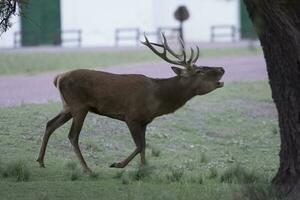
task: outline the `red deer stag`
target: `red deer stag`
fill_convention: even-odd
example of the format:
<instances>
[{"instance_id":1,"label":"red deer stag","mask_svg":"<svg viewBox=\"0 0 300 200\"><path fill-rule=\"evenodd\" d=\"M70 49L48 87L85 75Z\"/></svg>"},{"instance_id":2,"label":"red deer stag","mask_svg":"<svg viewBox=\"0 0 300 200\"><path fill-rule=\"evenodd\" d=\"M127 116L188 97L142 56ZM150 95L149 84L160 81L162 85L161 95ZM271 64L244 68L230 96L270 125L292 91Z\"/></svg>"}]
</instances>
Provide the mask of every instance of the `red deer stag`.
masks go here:
<instances>
[{"instance_id":1,"label":"red deer stag","mask_svg":"<svg viewBox=\"0 0 300 200\"><path fill-rule=\"evenodd\" d=\"M80 132L86 116L89 111L97 114L124 121L128 127L136 146L135 150L125 159L120 162L113 163L110 167L121 168L125 167L137 154L140 154L142 164L145 164L145 135L146 127L155 118L165 114L172 113L182 106L193 97L197 95L203 95L223 86L223 82L219 82L224 72L223 67L217 67L197 66L196 62L199 57L199 47L196 52L191 48L189 59L184 50L181 54L176 53L170 48L164 35L162 35L163 39L162 44L151 43L146 36L143 44L150 48L154 53L169 63L183 67L184 68L171 67L177 76L164 79L156 79L137 74L114 74L105 72L83 69L71 71L55 76L54 84L59 90L63 106L62 111L54 118L48 121L43 139L38 159L40 167L44 167L44 156L49 138L54 131L72 118L73 119L70 131L68 137L79 160L85 172L91 173L90 169L87 165L81 153L78 142ZM158 51L154 46L162 48L162 52ZM175 59L169 59L171 55Z\"/></svg>"}]
</instances>

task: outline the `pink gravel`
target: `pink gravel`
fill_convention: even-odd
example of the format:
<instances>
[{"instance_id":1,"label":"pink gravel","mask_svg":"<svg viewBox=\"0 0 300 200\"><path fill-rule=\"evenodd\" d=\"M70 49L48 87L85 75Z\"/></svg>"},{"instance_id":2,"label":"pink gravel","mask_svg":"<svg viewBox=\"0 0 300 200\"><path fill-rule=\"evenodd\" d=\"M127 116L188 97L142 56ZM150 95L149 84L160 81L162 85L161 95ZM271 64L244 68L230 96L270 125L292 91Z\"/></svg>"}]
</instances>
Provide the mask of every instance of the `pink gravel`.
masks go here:
<instances>
[{"instance_id":1,"label":"pink gravel","mask_svg":"<svg viewBox=\"0 0 300 200\"><path fill-rule=\"evenodd\" d=\"M57 89L53 86L53 78L58 73L42 73L44 74L32 75L0 76L0 106L2 107L13 106L32 103L46 103L50 101L58 101L59 97ZM236 57L232 56L233 57L207 58L201 58L198 65L215 66L220 66L224 67L226 72L223 79L224 82L233 81L243 81L262 80L267 79L266 65L263 56L240 56ZM164 78L174 76L169 64L162 62L155 63L146 63L134 64L104 68L98 69L100 70L114 73L135 74L143 74L155 78Z\"/></svg>"}]
</instances>

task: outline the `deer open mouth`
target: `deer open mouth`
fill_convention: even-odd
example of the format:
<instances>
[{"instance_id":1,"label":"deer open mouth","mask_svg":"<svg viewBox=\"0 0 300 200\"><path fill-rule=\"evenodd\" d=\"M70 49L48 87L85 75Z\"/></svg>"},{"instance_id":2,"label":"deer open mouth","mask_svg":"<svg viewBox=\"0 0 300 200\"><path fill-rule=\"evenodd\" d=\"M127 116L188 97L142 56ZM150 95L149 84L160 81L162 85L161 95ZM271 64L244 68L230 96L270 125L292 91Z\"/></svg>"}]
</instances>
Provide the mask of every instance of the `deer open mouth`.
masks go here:
<instances>
[{"instance_id":1,"label":"deer open mouth","mask_svg":"<svg viewBox=\"0 0 300 200\"><path fill-rule=\"evenodd\" d=\"M216 84L218 88L223 87L224 86L224 82L217 82Z\"/></svg>"}]
</instances>

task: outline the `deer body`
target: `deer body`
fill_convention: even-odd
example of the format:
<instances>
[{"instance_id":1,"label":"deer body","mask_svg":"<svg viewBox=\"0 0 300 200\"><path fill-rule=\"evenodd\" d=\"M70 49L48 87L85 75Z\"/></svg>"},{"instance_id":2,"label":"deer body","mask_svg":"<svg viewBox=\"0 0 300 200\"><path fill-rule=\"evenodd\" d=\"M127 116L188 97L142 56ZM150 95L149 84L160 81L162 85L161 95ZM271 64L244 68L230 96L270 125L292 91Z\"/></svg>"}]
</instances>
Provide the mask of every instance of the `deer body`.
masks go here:
<instances>
[{"instance_id":1,"label":"deer body","mask_svg":"<svg viewBox=\"0 0 300 200\"><path fill-rule=\"evenodd\" d=\"M176 110L182 106L191 98L197 95L196 89L192 88L188 82L181 81L178 77L174 77L166 79L155 79L147 77L143 75L135 74L122 75L92 70L81 69L68 72L57 76L55 84L58 87L67 110L79 110L86 109L91 112L123 121L130 120L136 120L143 124L147 124L152 121L155 117L174 112Z\"/></svg>"},{"instance_id":2,"label":"deer body","mask_svg":"<svg viewBox=\"0 0 300 200\"><path fill-rule=\"evenodd\" d=\"M146 126L156 117L173 112L185 104L188 100L197 95L204 95L224 85L219 81L224 73L224 69L220 67L198 67L191 63L187 64L184 60L179 63L186 67L192 67L188 69L183 69L172 67L177 76L165 79L155 79L137 74L116 74L84 69L76 70L64 73L57 76L54 81L55 85L59 90L63 105L62 111L55 117L48 122L46 128L39 156L37 160L42 168L44 165L44 156L49 138L54 131L72 118L73 122L68 136L75 152L84 170L89 173L91 172L82 155L78 144L80 132L85 118L88 112L92 112L97 114L124 121L128 127L136 146L135 150L125 159L120 162L114 163L110 166L120 168L124 167L140 152L142 165L145 163L145 138ZM159 53L154 51L152 46L148 47L161 57ZM149 43L146 37L147 46L154 43ZM169 52L173 55L176 56L175 52ZM166 58L167 62L174 62ZM197 54L196 59L199 55L199 49ZM191 62L193 55L193 51L190 60ZM167 45L165 40L165 47Z\"/></svg>"},{"instance_id":3,"label":"deer body","mask_svg":"<svg viewBox=\"0 0 300 200\"><path fill-rule=\"evenodd\" d=\"M120 75L90 70L82 70L84 69L72 71L59 76L57 85L63 98L67 105L72 105L71 110L74 109L78 110L85 109L98 114L125 121L130 115L135 118L141 118L143 114L142 112L135 112L135 110L143 110L145 113L147 109L146 107L148 99L142 97L146 95L152 89L151 80L142 75Z\"/></svg>"}]
</instances>

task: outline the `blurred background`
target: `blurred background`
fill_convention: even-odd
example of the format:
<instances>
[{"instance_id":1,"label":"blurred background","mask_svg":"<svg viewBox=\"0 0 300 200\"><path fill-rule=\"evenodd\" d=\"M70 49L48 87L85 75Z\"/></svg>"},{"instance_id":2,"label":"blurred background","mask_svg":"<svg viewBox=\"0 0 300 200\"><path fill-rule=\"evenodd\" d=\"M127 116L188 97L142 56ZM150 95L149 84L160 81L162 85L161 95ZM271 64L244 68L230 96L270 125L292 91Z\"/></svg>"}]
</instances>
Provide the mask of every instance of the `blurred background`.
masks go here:
<instances>
[{"instance_id":1,"label":"blurred background","mask_svg":"<svg viewBox=\"0 0 300 200\"><path fill-rule=\"evenodd\" d=\"M69 70L81 68L89 68L116 73L137 73L156 78L164 78L173 76L174 74L168 65L139 42L144 40L144 34L153 42L161 43L161 33L165 34L169 44L175 49L180 49L180 38L187 48L198 45L200 49L199 65L218 66L224 67L226 71L224 81L251 80L260 80L266 78L266 71L261 49L244 4L242 0L142 0L112 0L108 1L90 0L27 0L22 4L20 14L12 17L10 28L0 36L0 88L3 92L0 96L0 105L12 106L27 103L46 103L50 100L59 100L58 94L52 83L53 78L56 74Z\"/></svg>"},{"instance_id":2,"label":"blurred background","mask_svg":"<svg viewBox=\"0 0 300 200\"><path fill-rule=\"evenodd\" d=\"M236 42L242 40L253 39L255 35L245 7L242 0L142 0L129 0L125 1L117 0L104 1L94 0L30 0L24 7L21 16L15 16L11 21L13 26L4 34L0 37L0 48L16 48L30 46L46 46L51 45L67 47L120 46L132 46L139 45L139 41L145 32L154 39L158 38L160 32L165 32L170 39L179 34L180 23L174 16L176 10L180 6L185 6L189 14L183 25L184 37L186 41L191 43L206 42Z\"/></svg>"},{"instance_id":3,"label":"blurred background","mask_svg":"<svg viewBox=\"0 0 300 200\"><path fill-rule=\"evenodd\" d=\"M10 29L0 36L0 199L32 200L89 199L114 199L125 200L140 199L189 200L193 199L214 200L253 199L247 197L248 193L256 195L256 189L267 194L269 182L278 168L279 139L278 134L277 113L272 100L262 51L242 0L46 0L27 0L27 4L22 6L21 15L12 17ZM112 169L108 167L111 163L124 158L132 152L134 145L126 125L119 121L93 114L88 115L80 136L80 145L87 162L94 172L91 176L84 175L66 137L72 123L68 123L57 130L50 139L46 157L46 169L40 169L35 161L39 150L47 121L53 118L62 109L59 94L52 82L57 74L70 70L85 68L123 74L142 74L155 78L165 78L175 76L168 63L162 60L142 44L144 33L154 42L161 42L161 33L165 33L167 39L175 51L179 49L178 37L182 38L188 47L200 46L200 57L196 65L225 67L225 73L222 79L226 86L206 95L195 97L175 113L160 117L148 126L146 158L149 163L146 167L140 166L138 157L124 169ZM254 199L266 200L265 195Z\"/></svg>"}]
</instances>

